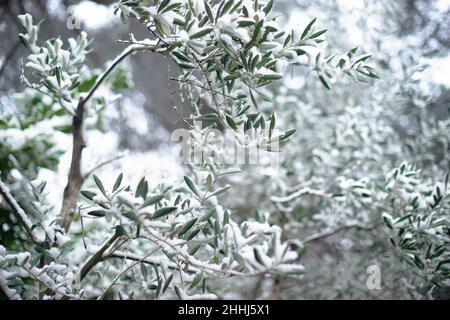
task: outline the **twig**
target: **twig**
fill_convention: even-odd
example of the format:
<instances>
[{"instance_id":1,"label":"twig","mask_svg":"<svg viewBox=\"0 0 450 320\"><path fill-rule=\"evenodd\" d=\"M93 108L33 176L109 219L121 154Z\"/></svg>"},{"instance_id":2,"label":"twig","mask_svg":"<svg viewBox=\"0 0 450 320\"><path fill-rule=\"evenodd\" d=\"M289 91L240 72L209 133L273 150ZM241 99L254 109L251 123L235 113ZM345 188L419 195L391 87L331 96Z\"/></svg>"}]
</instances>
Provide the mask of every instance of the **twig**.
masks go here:
<instances>
[{"instance_id":1,"label":"twig","mask_svg":"<svg viewBox=\"0 0 450 320\"><path fill-rule=\"evenodd\" d=\"M363 230L367 230L369 231L374 229L378 227L378 225L369 226L365 226L361 224L357 223L352 223L354 224L348 224L332 230L325 231L311 235L305 238L302 242L304 244L320 239L325 238L340 232L341 231L354 228L357 229Z\"/></svg>"},{"instance_id":2,"label":"twig","mask_svg":"<svg viewBox=\"0 0 450 320\"><path fill-rule=\"evenodd\" d=\"M84 179L86 179L90 176L96 171L105 166L113 162L123 158L126 156L124 155L119 155L115 157L108 160L106 160L100 163L90 170L84 175Z\"/></svg>"},{"instance_id":3,"label":"twig","mask_svg":"<svg viewBox=\"0 0 450 320\"><path fill-rule=\"evenodd\" d=\"M97 90L108 77L111 73L124 59L130 55L139 51L149 51L154 52L161 47L142 44L132 44L125 49L112 63L99 79L97 81L93 88L90 91L87 96L83 99L83 103L87 103Z\"/></svg>"},{"instance_id":4,"label":"twig","mask_svg":"<svg viewBox=\"0 0 450 320\"><path fill-rule=\"evenodd\" d=\"M107 239L104 243L85 263L81 268L75 279L75 281L79 282L85 278L85 277L93 267L104 259L104 254L108 248L110 248L117 239L120 238L120 234L117 232L115 232L114 235Z\"/></svg>"},{"instance_id":5,"label":"twig","mask_svg":"<svg viewBox=\"0 0 450 320\"><path fill-rule=\"evenodd\" d=\"M206 90L210 90L209 88L201 84L194 82L196 81L180 79L174 77L170 77L170 80L181 83L184 83L192 85L200 88ZM220 95L224 97L230 98L231 99L236 100L239 98L229 95L228 95L216 90L213 90L215 93Z\"/></svg>"},{"instance_id":6,"label":"twig","mask_svg":"<svg viewBox=\"0 0 450 320\"><path fill-rule=\"evenodd\" d=\"M83 215L82 216L80 209L79 212L80 222L81 226L82 232L81 231L83 245L86 250L87 250L87 246L85 238L85 230L84 226Z\"/></svg>"},{"instance_id":7,"label":"twig","mask_svg":"<svg viewBox=\"0 0 450 320\"><path fill-rule=\"evenodd\" d=\"M0 193L5 200L11 208L14 215L17 219L22 227L23 227L30 237L35 244L40 244L39 239L33 230L33 224L28 218L26 214L11 194L7 186L0 180Z\"/></svg>"},{"instance_id":8,"label":"twig","mask_svg":"<svg viewBox=\"0 0 450 320\"><path fill-rule=\"evenodd\" d=\"M142 259L142 257L132 254L120 252L115 252L111 254L104 258L111 258L124 259L134 261L140 261L145 264L148 264L154 266L159 266L160 264L160 260L158 259L152 260L146 259ZM198 269L193 267L189 266L187 272L190 273L194 273L198 271ZM176 270L177 268L176 264L170 264L166 267L173 270Z\"/></svg>"},{"instance_id":9,"label":"twig","mask_svg":"<svg viewBox=\"0 0 450 320\"><path fill-rule=\"evenodd\" d=\"M273 196L269 199L274 202L279 203L285 203L293 200L307 194L310 195L314 195L319 196L326 197L330 196L323 192L325 191L312 189L308 187L303 188L297 191L289 195L290 196L282 197Z\"/></svg>"},{"instance_id":10,"label":"twig","mask_svg":"<svg viewBox=\"0 0 450 320\"><path fill-rule=\"evenodd\" d=\"M98 300L103 300L105 296L108 292L121 277L127 272L131 269L138 264L142 262L148 257L161 248L158 246L153 250L148 253L139 260L131 264L115 277L115 278L103 293L101 296L99 296Z\"/></svg>"},{"instance_id":11,"label":"twig","mask_svg":"<svg viewBox=\"0 0 450 320\"><path fill-rule=\"evenodd\" d=\"M270 273L270 270L263 270L259 272L247 273L237 271L233 270L224 270L220 268L210 265L203 264L202 262L186 254L177 248L176 245L172 244L165 239L161 236L154 232L144 224L142 220L138 217L140 223L149 236L150 240L162 248L166 247L176 252L179 257L181 257L184 262L193 266L210 274L214 275L221 274L227 276L256 276L265 274Z\"/></svg>"},{"instance_id":12,"label":"twig","mask_svg":"<svg viewBox=\"0 0 450 320\"><path fill-rule=\"evenodd\" d=\"M226 120L221 118L225 118L224 117L220 111L220 109L216 94L211 81L209 78L207 73L202 64L199 60L195 55L196 54L192 54L192 56L196 62L199 68L205 79L209 89L218 114L220 119L226 124Z\"/></svg>"}]
</instances>

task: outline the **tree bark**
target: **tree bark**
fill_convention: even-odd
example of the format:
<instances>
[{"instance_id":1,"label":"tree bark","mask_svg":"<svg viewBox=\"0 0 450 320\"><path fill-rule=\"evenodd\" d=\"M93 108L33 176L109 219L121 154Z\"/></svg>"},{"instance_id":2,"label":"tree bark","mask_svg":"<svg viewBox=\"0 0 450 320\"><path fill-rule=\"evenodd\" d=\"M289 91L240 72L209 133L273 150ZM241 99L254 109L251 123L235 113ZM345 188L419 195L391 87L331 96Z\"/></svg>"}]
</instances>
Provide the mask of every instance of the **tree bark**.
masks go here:
<instances>
[{"instance_id":1,"label":"tree bark","mask_svg":"<svg viewBox=\"0 0 450 320\"><path fill-rule=\"evenodd\" d=\"M73 143L71 164L67 184L65 188L61 216L62 216L60 224L65 230L67 232L72 222L75 212L76 206L82 186L85 180L81 170L82 153L84 148L86 147L84 136L83 128L85 113L85 100L80 100L77 107L75 116L73 118L72 128L73 132Z\"/></svg>"}]
</instances>

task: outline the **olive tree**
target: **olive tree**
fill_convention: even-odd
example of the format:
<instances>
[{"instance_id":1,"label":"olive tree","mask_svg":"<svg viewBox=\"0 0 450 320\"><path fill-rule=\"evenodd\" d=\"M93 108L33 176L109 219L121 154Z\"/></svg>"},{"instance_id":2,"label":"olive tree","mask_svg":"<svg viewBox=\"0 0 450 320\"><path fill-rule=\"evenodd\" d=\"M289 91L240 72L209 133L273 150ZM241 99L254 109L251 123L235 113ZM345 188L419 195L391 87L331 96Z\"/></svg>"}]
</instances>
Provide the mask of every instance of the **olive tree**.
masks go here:
<instances>
[{"instance_id":1,"label":"olive tree","mask_svg":"<svg viewBox=\"0 0 450 320\"><path fill-rule=\"evenodd\" d=\"M114 11L125 22L135 18L148 32L148 39L136 39L131 33L128 39L120 41L124 47L123 52L102 71L90 70L85 59L96 46L83 31L77 38L39 40L39 26L28 13L18 17L25 30L18 37L30 52L23 66L22 79L27 88L25 98L33 99L33 111L26 100L18 104L22 114L3 112L0 124L2 129L2 147L9 155L2 162L1 195L14 229L20 236L0 246L0 287L3 296L12 299L148 298L175 297L182 299L214 299L221 295L208 285L215 279L235 277L251 278L304 273L298 261L298 247L284 237L282 227L269 223L269 216L261 215L241 221L234 218L233 212L221 204L220 199L232 186L224 184L224 179L238 171L234 163L225 160L228 150L217 148L213 156L208 152L218 138L216 129L233 131L233 143L245 149L250 145L267 153L278 152L294 133L296 128L280 128L274 111L269 108L273 101L268 87L282 78L285 68L290 65L302 65L312 69L325 91L339 74L359 80L378 77L367 63L370 55L356 55L356 48L348 51L344 59L317 49L326 30L315 29L315 19L306 24L305 29L283 30L272 13L273 2L227 0L218 2L182 0L173 1L119 0ZM82 151L89 145L84 132L92 128L108 104L109 94L120 87L120 65L129 57L139 53L162 55L174 61L180 75L167 74L168 79L179 84L181 97L192 109L190 117L181 119L188 127L189 146L201 153L200 161L190 163L190 170L174 184L162 182L153 188L145 178L133 187L125 183L126 173L118 173L114 185L107 185L94 172L110 162L102 163L87 172L82 171ZM33 155L41 150L52 150L51 134L58 129L72 135L71 161L60 212L56 212L45 198L55 190L47 190L45 182L29 181L39 167L54 168L58 160L58 149L45 154L44 165ZM18 145L16 139L17 131L29 131L29 139ZM85 237L98 245L86 247ZM80 222L81 229L74 229L74 220ZM84 186L92 178L94 183L92 188ZM10 191L18 186L22 194ZM207 125L197 127L198 120Z\"/></svg>"}]
</instances>

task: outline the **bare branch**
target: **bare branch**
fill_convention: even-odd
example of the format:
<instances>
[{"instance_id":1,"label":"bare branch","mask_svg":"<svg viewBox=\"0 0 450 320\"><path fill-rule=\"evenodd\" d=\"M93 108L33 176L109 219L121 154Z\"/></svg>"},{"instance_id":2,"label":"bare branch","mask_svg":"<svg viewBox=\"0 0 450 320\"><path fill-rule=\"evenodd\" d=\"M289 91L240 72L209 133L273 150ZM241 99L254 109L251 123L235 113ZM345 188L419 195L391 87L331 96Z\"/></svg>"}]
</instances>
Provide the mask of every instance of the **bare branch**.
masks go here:
<instances>
[{"instance_id":1,"label":"bare branch","mask_svg":"<svg viewBox=\"0 0 450 320\"><path fill-rule=\"evenodd\" d=\"M179 79L174 77L170 77L169 80L181 83L184 83L195 86L204 90L210 90L209 88L201 84L191 80ZM239 99L238 98L234 96L225 94L219 91L215 90L213 90L216 94L235 100Z\"/></svg>"},{"instance_id":2,"label":"bare branch","mask_svg":"<svg viewBox=\"0 0 450 320\"><path fill-rule=\"evenodd\" d=\"M103 83L117 66L127 57L132 54L139 51L149 51L153 52L157 51L160 47L156 46L141 44L132 44L125 49L112 63L108 68L97 81L93 88L92 88L88 94L83 100L84 105L90 100L97 90Z\"/></svg>"},{"instance_id":3,"label":"bare branch","mask_svg":"<svg viewBox=\"0 0 450 320\"><path fill-rule=\"evenodd\" d=\"M117 156L107 160L100 163L90 170L84 175L84 179L86 179L90 176L96 171L105 166L113 162L123 158L126 156L124 155L119 155Z\"/></svg>"},{"instance_id":4,"label":"bare branch","mask_svg":"<svg viewBox=\"0 0 450 320\"><path fill-rule=\"evenodd\" d=\"M72 126L73 144L71 164L69 174L68 181L64 191L64 195L62 208L60 225L67 231L68 231L74 216L76 206L81 188L85 180L85 179L81 172L81 168L82 152L86 145L85 144L83 129L85 113L85 103L81 100L80 100L77 107L75 116L73 117Z\"/></svg>"},{"instance_id":5,"label":"bare branch","mask_svg":"<svg viewBox=\"0 0 450 320\"><path fill-rule=\"evenodd\" d=\"M128 253L124 253L118 251L111 254L104 258L111 258L124 259L134 261L139 261L145 264L148 264L154 266L159 266L160 264L160 259L158 258L153 260L148 258L146 259L142 259L142 257L132 254ZM200 270L189 265L187 270L184 270L189 273L194 273ZM174 270L178 268L176 264L174 263L170 263L166 266L170 269Z\"/></svg>"},{"instance_id":6,"label":"bare branch","mask_svg":"<svg viewBox=\"0 0 450 320\"><path fill-rule=\"evenodd\" d=\"M83 130L86 111L86 104L93 96L97 90L108 77L115 68L128 56L139 51L147 51L156 52L162 49L156 45L154 46L146 44L132 44L125 49L112 63L99 79L84 99L80 99L73 119L72 126L73 141L71 165L67 184L65 188L62 207L60 224L67 232L69 229L74 217L76 205L79 198L79 194L82 186L86 180L86 176L82 174L81 165L83 149L86 147Z\"/></svg>"},{"instance_id":7,"label":"bare branch","mask_svg":"<svg viewBox=\"0 0 450 320\"><path fill-rule=\"evenodd\" d=\"M127 272L135 266L142 262L148 257L161 248L157 247L144 256L139 260L134 262L127 267L121 272L117 275L101 296L99 296L98 300L103 300L105 296L108 292L121 277Z\"/></svg>"}]
</instances>

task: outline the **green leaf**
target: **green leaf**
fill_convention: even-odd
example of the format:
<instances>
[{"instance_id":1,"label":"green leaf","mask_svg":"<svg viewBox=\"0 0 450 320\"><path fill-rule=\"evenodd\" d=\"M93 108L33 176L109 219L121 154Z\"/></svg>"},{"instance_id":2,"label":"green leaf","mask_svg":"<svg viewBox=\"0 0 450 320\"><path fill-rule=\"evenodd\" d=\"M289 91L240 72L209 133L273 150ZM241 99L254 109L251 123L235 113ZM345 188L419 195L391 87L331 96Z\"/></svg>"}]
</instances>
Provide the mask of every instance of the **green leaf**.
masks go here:
<instances>
[{"instance_id":1,"label":"green leaf","mask_svg":"<svg viewBox=\"0 0 450 320\"><path fill-rule=\"evenodd\" d=\"M233 130L237 130L237 126L235 122L230 116L226 115L226 120L228 124Z\"/></svg>"},{"instance_id":2,"label":"green leaf","mask_svg":"<svg viewBox=\"0 0 450 320\"><path fill-rule=\"evenodd\" d=\"M326 29L319 31L313 34L309 37L310 39L314 39L320 36L326 32L327 32L327 29Z\"/></svg>"},{"instance_id":3,"label":"green leaf","mask_svg":"<svg viewBox=\"0 0 450 320\"><path fill-rule=\"evenodd\" d=\"M199 197L200 197L200 196L194 183L189 177L185 176L184 177L185 183L186 183L188 187L192 190L193 193Z\"/></svg>"},{"instance_id":4,"label":"green leaf","mask_svg":"<svg viewBox=\"0 0 450 320\"><path fill-rule=\"evenodd\" d=\"M256 25L254 30L253 33L251 42L253 45L256 41L260 33L262 26L264 22L264 20L260 20Z\"/></svg>"},{"instance_id":5,"label":"green leaf","mask_svg":"<svg viewBox=\"0 0 450 320\"><path fill-rule=\"evenodd\" d=\"M141 179L136 189L135 196L138 197L142 197L144 200L147 196L148 190L148 184L144 176L144 178Z\"/></svg>"},{"instance_id":6,"label":"green leaf","mask_svg":"<svg viewBox=\"0 0 450 320\"><path fill-rule=\"evenodd\" d=\"M115 227L115 231L116 235L120 236L124 236L128 237L128 234L125 229L122 225L119 225Z\"/></svg>"},{"instance_id":7,"label":"green leaf","mask_svg":"<svg viewBox=\"0 0 450 320\"><path fill-rule=\"evenodd\" d=\"M189 289L193 289L195 287L200 283L204 276L203 272L201 272L197 274L194 278L189 288Z\"/></svg>"},{"instance_id":8,"label":"green leaf","mask_svg":"<svg viewBox=\"0 0 450 320\"><path fill-rule=\"evenodd\" d=\"M157 195L159 196L154 196L147 199L144 202L141 206L141 208L145 208L146 207L157 203L163 199L164 197L164 195Z\"/></svg>"},{"instance_id":9,"label":"green leaf","mask_svg":"<svg viewBox=\"0 0 450 320\"><path fill-rule=\"evenodd\" d=\"M228 210L225 210L223 218L223 224L224 226L228 224L229 224L229 215Z\"/></svg>"},{"instance_id":10,"label":"green leaf","mask_svg":"<svg viewBox=\"0 0 450 320\"><path fill-rule=\"evenodd\" d=\"M31 47L30 43L28 39L25 35L21 34L19 34L19 38L21 42L25 47L30 48L31 48Z\"/></svg>"},{"instance_id":11,"label":"green leaf","mask_svg":"<svg viewBox=\"0 0 450 320\"><path fill-rule=\"evenodd\" d=\"M171 11L179 7L180 7L181 4L179 3L174 3L172 4L171 4L162 9L161 8L159 12L158 13L158 14L162 14L166 12Z\"/></svg>"},{"instance_id":12,"label":"green leaf","mask_svg":"<svg viewBox=\"0 0 450 320\"><path fill-rule=\"evenodd\" d=\"M171 0L163 0L158 7L157 12L160 13L162 12L167 5L169 5L170 1Z\"/></svg>"},{"instance_id":13,"label":"green leaf","mask_svg":"<svg viewBox=\"0 0 450 320\"><path fill-rule=\"evenodd\" d=\"M266 267L266 266L263 259L262 259L260 251L256 248L253 248L253 251L255 259L258 263L265 267Z\"/></svg>"},{"instance_id":14,"label":"green leaf","mask_svg":"<svg viewBox=\"0 0 450 320\"><path fill-rule=\"evenodd\" d=\"M202 222L209 220L216 212L216 209L212 208L214 209L209 210L200 220Z\"/></svg>"},{"instance_id":15,"label":"green leaf","mask_svg":"<svg viewBox=\"0 0 450 320\"><path fill-rule=\"evenodd\" d=\"M366 54L361 56L352 64L352 69L357 63L361 62L364 62L368 60L372 55L370 54Z\"/></svg>"},{"instance_id":16,"label":"green leaf","mask_svg":"<svg viewBox=\"0 0 450 320\"><path fill-rule=\"evenodd\" d=\"M436 268L436 271L443 269L442 267L447 264L450 264L450 259L445 259L447 260L443 260L439 262Z\"/></svg>"},{"instance_id":17,"label":"green leaf","mask_svg":"<svg viewBox=\"0 0 450 320\"><path fill-rule=\"evenodd\" d=\"M322 84L326 89L331 90L331 89L328 83L322 75L319 75L319 79Z\"/></svg>"},{"instance_id":18,"label":"green leaf","mask_svg":"<svg viewBox=\"0 0 450 320\"><path fill-rule=\"evenodd\" d=\"M274 0L269 0L267 4L264 6L263 11L266 15L272 10L273 6Z\"/></svg>"},{"instance_id":19,"label":"green leaf","mask_svg":"<svg viewBox=\"0 0 450 320\"><path fill-rule=\"evenodd\" d=\"M270 121L269 132L269 138L271 138L273 133L274 127L275 129L276 119L275 114L272 114Z\"/></svg>"},{"instance_id":20,"label":"green leaf","mask_svg":"<svg viewBox=\"0 0 450 320\"><path fill-rule=\"evenodd\" d=\"M92 202L93 199L97 194L93 192L90 191L86 191L84 190L80 192L81 194L82 195L89 200L91 200Z\"/></svg>"},{"instance_id":21,"label":"green leaf","mask_svg":"<svg viewBox=\"0 0 450 320\"><path fill-rule=\"evenodd\" d=\"M221 228L220 223L217 219L214 224L214 231L216 236L221 234Z\"/></svg>"},{"instance_id":22,"label":"green leaf","mask_svg":"<svg viewBox=\"0 0 450 320\"><path fill-rule=\"evenodd\" d=\"M291 129L287 131L280 137L280 141L286 140L287 139L291 136L296 132L296 129Z\"/></svg>"},{"instance_id":23,"label":"green leaf","mask_svg":"<svg viewBox=\"0 0 450 320\"><path fill-rule=\"evenodd\" d=\"M394 227L393 226L390 220L385 216L383 216L383 219L385 223L388 228L393 230Z\"/></svg>"},{"instance_id":24,"label":"green leaf","mask_svg":"<svg viewBox=\"0 0 450 320\"><path fill-rule=\"evenodd\" d=\"M188 241L189 241L193 239L200 231L200 229L197 229L193 231L186 237L187 242Z\"/></svg>"},{"instance_id":25,"label":"green leaf","mask_svg":"<svg viewBox=\"0 0 450 320\"><path fill-rule=\"evenodd\" d=\"M145 281L147 281L148 273L147 269L144 263L141 263L140 266L141 272L143 277Z\"/></svg>"},{"instance_id":26,"label":"green leaf","mask_svg":"<svg viewBox=\"0 0 450 320\"><path fill-rule=\"evenodd\" d=\"M180 238L182 236L194 226L198 219L196 218L195 218L191 220L186 223L184 227L180 230L179 234Z\"/></svg>"},{"instance_id":27,"label":"green leaf","mask_svg":"<svg viewBox=\"0 0 450 320\"><path fill-rule=\"evenodd\" d=\"M234 0L230 0L225 3L220 11L219 17L220 15L220 17L226 14L231 8L234 2Z\"/></svg>"},{"instance_id":28,"label":"green leaf","mask_svg":"<svg viewBox=\"0 0 450 320\"><path fill-rule=\"evenodd\" d=\"M276 74L266 74L268 75L263 75L260 79L261 82L268 81L273 81L278 80L282 78L282 75Z\"/></svg>"},{"instance_id":29,"label":"green leaf","mask_svg":"<svg viewBox=\"0 0 450 320\"><path fill-rule=\"evenodd\" d=\"M415 255L414 258L414 262L417 267L421 269L424 269L425 265L422 260L418 255Z\"/></svg>"},{"instance_id":30,"label":"green leaf","mask_svg":"<svg viewBox=\"0 0 450 320\"><path fill-rule=\"evenodd\" d=\"M44 256L51 259L52 260L54 259L51 253L47 250L41 247L37 246L35 247L35 251Z\"/></svg>"},{"instance_id":31,"label":"green leaf","mask_svg":"<svg viewBox=\"0 0 450 320\"><path fill-rule=\"evenodd\" d=\"M307 36L315 22L316 22L316 18L314 18L307 26L303 32L301 36L301 40L302 40Z\"/></svg>"},{"instance_id":32,"label":"green leaf","mask_svg":"<svg viewBox=\"0 0 450 320\"><path fill-rule=\"evenodd\" d=\"M446 193L448 189L448 185L450 176L450 172L448 172L445 177L444 187L445 193Z\"/></svg>"},{"instance_id":33,"label":"green leaf","mask_svg":"<svg viewBox=\"0 0 450 320\"><path fill-rule=\"evenodd\" d=\"M94 181L98 188L102 193L106 198L107 196L107 195L104 187L100 179L95 175L93 175L93 177Z\"/></svg>"},{"instance_id":34,"label":"green leaf","mask_svg":"<svg viewBox=\"0 0 450 320\"><path fill-rule=\"evenodd\" d=\"M209 22L214 22L214 18L211 7L210 6L208 3L208 1L204 0L205 11L206 11L208 18L211 21Z\"/></svg>"},{"instance_id":35,"label":"green leaf","mask_svg":"<svg viewBox=\"0 0 450 320\"><path fill-rule=\"evenodd\" d=\"M189 255L193 256L191 255L193 255L201 248L202 244L198 243L200 244L198 244L189 251Z\"/></svg>"},{"instance_id":36,"label":"green leaf","mask_svg":"<svg viewBox=\"0 0 450 320\"><path fill-rule=\"evenodd\" d=\"M172 54L177 58L182 61L187 62L191 62L191 60L184 54L180 52L175 50L176 51L172 51Z\"/></svg>"},{"instance_id":37,"label":"green leaf","mask_svg":"<svg viewBox=\"0 0 450 320\"><path fill-rule=\"evenodd\" d=\"M98 217L104 217L110 212L106 210L95 210L93 211L88 212L88 215Z\"/></svg>"},{"instance_id":38,"label":"green leaf","mask_svg":"<svg viewBox=\"0 0 450 320\"><path fill-rule=\"evenodd\" d=\"M182 300L183 296L181 291L179 287L175 285L174 288L176 294L179 299Z\"/></svg>"},{"instance_id":39,"label":"green leaf","mask_svg":"<svg viewBox=\"0 0 450 320\"><path fill-rule=\"evenodd\" d=\"M177 210L177 207L164 207L155 211L152 217L154 219L160 218L165 216Z\"/></svg>"},{"instance_id":40,"label":"green leaf","mask_svg":"<svg viewBox=\"0 0 450 320\"><path fill-rule=\"evenodd\" d=\"M173 278L173 274L171 274L167 279L163 287L162 293L164 294L168 288Z\"/></svg>"},{"instance_id":41,"label":"green leaf","mask_svg":"<svg viewBox=\"0 0 450 320\"><path fill-rule=\"evenodd\" d=\"M249 87L249 92L251 99L252 102L256 109L259 110L259 109L256 99L253 94L252 90Z\"/></svg>"},{"instance_id":42,"label":"green leaf","mask_svg":"<svg viewBox=\"0 0 450 320\"><path fill-rule=\"evenodd\" d=\"M59 67L56 67L55 69L55 73L59 87L61 84L61 72Z\"/></svg>"},{"instance_id":43,"label":"green leaf","mask_svg":"<svg viewBox=\"0 0 450 320\"><path fill-rule=\"evenodd\" d=\"M238 26L241 27L246 27L251 26L255 24L255 21L251 19L240 19L242 20L238 20Z\"/></svg>"},{"instance_id":44,"label":"green leaf","mask_svg":"<svg viewBox=\"0 0 450 320\"><path fill-rule=\"evenodd\" d=\"M242 267L246 267L246 263L244 259L240 254L236 252L232 252L233 259Z\"/></svg>"},{"instance_id":45,"label":"green leaf","mask_svg":"<svg viewBox=\"0 0 450 320\"><path fill-rule=\"evenodd\" d=\"M116 180L114 185L113 188L113 192L117 191L121 184L123 177L123 173L120 173Z\"/></svg>"},{"instance_id":46,"label":"green leaf","mask_svg":"<svg viewBox=\"0 0 450 320\"><path fill-rule=\"evenodd\" d=\"M191 39L195 39L200 38L208 34L215 29L212 27L207 27L209 28L205 28L197 32L191 36L190 37Z\"/></svg>"},{"instance_id":47,"label":"green leaf","mask_svg":"<svg viewBox=\"0 0 450 320\"><path fill-rule=\"evenodd\" d=\"M206 198L207 199L211 198L211 197L220 195L224 193L230 189L231 187L232 186L228 185L215 191L209 194Z\"/></svg>"}]
</instances>

